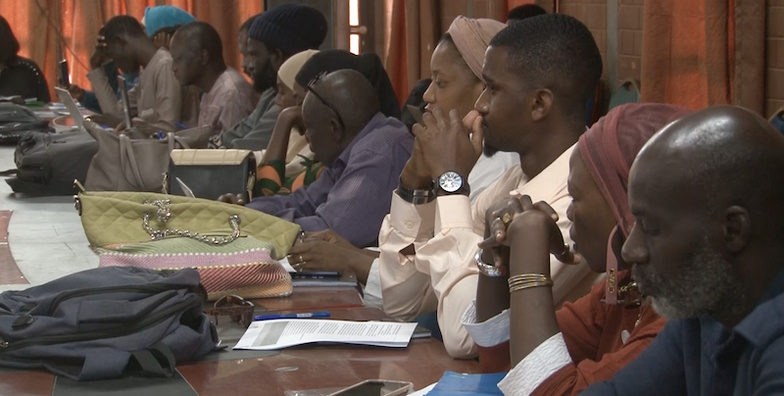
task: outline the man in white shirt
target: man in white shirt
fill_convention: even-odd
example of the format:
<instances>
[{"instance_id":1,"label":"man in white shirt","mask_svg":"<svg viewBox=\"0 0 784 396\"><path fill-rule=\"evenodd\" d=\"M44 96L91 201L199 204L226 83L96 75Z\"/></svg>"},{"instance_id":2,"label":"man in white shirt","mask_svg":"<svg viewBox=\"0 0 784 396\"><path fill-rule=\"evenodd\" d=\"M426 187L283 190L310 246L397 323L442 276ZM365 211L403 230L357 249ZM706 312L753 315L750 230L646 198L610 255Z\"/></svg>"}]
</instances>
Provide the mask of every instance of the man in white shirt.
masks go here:
<instances>
[{"instance_id":1,"label":"man in white shirt","mask_svg":"<svg viewBox=\"0 0 784 396\"><path fill-rule=\"evenodd\" d=\"M586 27L574 18L562 15L546 15L532 19L547 18L546 28L535 37L521 37L511 25L494 37L486 54L482 72L487 86L475 105L475 110L461 122L456 115L436 109L424 117L424 125L414 129L422 157L409 163L402 173L400 185L394 194L390 214L386 217L379 236L381 281L384 310L391 316L408 320L435 311L447 351L452 357L465 358L476 355L476 345L461 324L461 317L477 293L477 261L493 264L495 254L508 254L508 248L477 255L477 243L490 236L488 223L508 224L519 207L518 196L529 195L535 201L545 201L558 212L560 230L565 231L570 227L565 212L571 200L566 189L569 157L579 136L584 130L584 104L603 72L601 58L595 42ZM517 152L521 165L510 169L480 195L472 205L469 200L470 187L466 178L484 148L487 154L497 151ZM585 294L595 278L585 265L565 266L552 258L551 263L555 301L560 302ZM494 237L504 238L503 228Z\"/></svg>"}]
</instances>

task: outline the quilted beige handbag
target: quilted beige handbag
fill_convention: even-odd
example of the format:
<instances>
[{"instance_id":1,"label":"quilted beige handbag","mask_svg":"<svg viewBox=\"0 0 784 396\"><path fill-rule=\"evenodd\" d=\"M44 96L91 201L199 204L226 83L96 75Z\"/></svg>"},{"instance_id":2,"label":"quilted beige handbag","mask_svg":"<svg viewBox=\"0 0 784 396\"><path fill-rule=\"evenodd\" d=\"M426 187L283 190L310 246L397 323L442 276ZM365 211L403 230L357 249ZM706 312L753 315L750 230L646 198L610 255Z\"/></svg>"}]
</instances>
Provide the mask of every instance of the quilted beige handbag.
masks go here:
<instances>
[{"instance_id":1,"label":"quilted beige handbag","mask_svg":"<svg viewBox=\"0 0 784 396\"><path fill-rule=\"evenodd\" d=\"M87 131L99 144L98 150L91 162L84 185L89 191L149 191L158 192L162 191L163 175L169 166L169 153L176 148L205 148L212 130L209 125L166 134L163 139L145 138L135 138L123 133L117 135L111 131L106 131L94 122L86 121L83 125Z\"/></svg>"},{"instance_id":2,"label":"quilted beige handbag","mask_svg":"<svg viewBox=\"0 0 784 396\"><path fill-rule=\"evenodd\" d=\"M248 298L270 297L288 295L292 292L290 276L276 260L286 255L300 231L299 225L255 210L236 205L202 199L152 193L100 191L80 192L75 199L87 239L100 256L100 266L134 266L155 269L177 269L192 267L199 271L210 299L216 299L227 294L236 294Z\"/></svg>"}]
</instances>

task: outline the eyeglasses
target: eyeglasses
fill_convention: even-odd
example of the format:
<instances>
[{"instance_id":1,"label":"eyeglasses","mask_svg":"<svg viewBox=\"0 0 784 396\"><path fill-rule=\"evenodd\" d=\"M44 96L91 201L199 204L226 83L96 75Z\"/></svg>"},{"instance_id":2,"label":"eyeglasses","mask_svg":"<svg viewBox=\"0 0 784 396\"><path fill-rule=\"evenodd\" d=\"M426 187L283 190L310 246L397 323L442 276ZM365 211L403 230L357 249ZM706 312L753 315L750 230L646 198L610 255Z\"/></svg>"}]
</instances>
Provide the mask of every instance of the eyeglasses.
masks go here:
<instances>
[{"instance_id":1,"label":"eyeglasses","mask_svg":"<svg viewBox=\"0 0 784 396\"><path fill-rule=\"evenodd\" d=\"M229 316L230 319L246 328L250 325L253 320L255 305L250 301L236 295L226 295L215 301L213 307L204 309L205 314L213 316L214 320L214 325L218 327L218 316Z\"/></svg>"},{"instance_id":2,"label":"eyeglasses","mask_svg":"<svg viewBox=\"0 0 784 396\"><path fill-rule=\"evenodd\" d=\"M345 130L345 124L338 110L334 107L321 96L315 89L315 87L328 72L322 72L314 77L308 84L307 89L310 92L317 98L326 106L336 115L341 128Z\"/></svg>"}]
</instances>

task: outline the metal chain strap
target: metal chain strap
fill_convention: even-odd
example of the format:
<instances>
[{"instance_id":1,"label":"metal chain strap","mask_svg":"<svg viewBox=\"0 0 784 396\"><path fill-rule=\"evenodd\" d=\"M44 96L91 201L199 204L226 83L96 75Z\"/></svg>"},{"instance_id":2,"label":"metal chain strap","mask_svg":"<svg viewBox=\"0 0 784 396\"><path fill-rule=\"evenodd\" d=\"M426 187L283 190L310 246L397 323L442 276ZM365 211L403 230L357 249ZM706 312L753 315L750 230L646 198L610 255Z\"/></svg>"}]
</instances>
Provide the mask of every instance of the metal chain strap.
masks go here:
<instances>
[{"instance_id":1,"label":"metal chain strap","mask_svg":"<svg viewBox=\"0 0 784 396\"><path fill-rule=\"evenodd\" d=\"M175 235L194 239L204 243L215 245L225 245L239 238L240 234L240 219L238 215L229 215L228 222L232 229L232 234L227 236L206 236L186 230L174 229L153 229L149 223L152 216L150 212L143 213L143 226L146 232L155 240ZM157 200L145 200L142 204L156 206L155 217L160 224L165 225L172 215L169 205L172 201L165 199Z\"/></svg>"}]
</instances>

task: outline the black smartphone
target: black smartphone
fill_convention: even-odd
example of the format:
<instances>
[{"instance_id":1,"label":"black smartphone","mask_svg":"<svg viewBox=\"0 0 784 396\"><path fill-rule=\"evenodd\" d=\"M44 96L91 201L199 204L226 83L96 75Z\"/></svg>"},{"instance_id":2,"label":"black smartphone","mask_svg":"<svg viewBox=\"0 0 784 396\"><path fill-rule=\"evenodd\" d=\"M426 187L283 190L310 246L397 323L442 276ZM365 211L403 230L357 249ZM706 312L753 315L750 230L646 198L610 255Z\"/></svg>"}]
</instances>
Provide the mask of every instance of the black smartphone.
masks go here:
<instances>
[{"instance_id":1,"label":"black smartphone","mask_svg":"<svg viewBox=\"0 0 784 396\"><path fill-rule=\"evenodd\" d=\"M293 279L335 279L340 278L341 272L337 271L317 270L304 270L304 271L293 273L291 275Z\"/></svg>"},{"instance_id":2,"label":"black smartphone","mask_svg":"<svg viewBox=\"0 0 784 396\"><path fill-rule=\"evenodd\" d=\"M59 81L61 86L67 89L70 85L69 69L67 60L63 59L58 62L59 70Z\"/></svg>"}]
</instances>

